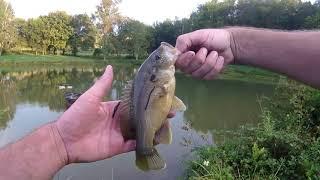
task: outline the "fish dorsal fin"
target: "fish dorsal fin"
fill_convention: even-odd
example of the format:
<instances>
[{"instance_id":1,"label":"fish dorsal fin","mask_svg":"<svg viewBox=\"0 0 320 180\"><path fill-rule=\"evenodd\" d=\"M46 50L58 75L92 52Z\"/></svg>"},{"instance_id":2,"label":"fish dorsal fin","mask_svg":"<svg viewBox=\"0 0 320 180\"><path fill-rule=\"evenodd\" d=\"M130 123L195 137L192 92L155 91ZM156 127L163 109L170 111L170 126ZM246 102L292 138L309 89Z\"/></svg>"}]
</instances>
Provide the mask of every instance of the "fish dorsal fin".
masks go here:
<instances>
[{"instance_id":1,"label":"fish dorsal fin","mask_svg":"<svg viewBox=\"0 0 320 180\"><path fill-rule=\"evenodd\" d=\"M133 81L128 81L124 88L123 88L121 97L120 98L121 102L119 107L120 119L120 125L123 136L127 139L130 139L135 138L135 132L133 131L135 126L134 127L133 114L133 105L132 101L133 93Z\"/></svg>"},{"instance_id":2,"label":"fish dorsal fin","mask_svg":"<svg viewBox=\"0 0 320 180\"><path fill-rule=\"evenodd\" d=\"M123 105L122 104L122 108L125 104L125 106L128 106L133 103L131 103L132 99L132 93L133 81L131 80L132 81L128 81L124 88L122 90L122 94L120 98L121 101Z\"/></svg>"}]
</instances>

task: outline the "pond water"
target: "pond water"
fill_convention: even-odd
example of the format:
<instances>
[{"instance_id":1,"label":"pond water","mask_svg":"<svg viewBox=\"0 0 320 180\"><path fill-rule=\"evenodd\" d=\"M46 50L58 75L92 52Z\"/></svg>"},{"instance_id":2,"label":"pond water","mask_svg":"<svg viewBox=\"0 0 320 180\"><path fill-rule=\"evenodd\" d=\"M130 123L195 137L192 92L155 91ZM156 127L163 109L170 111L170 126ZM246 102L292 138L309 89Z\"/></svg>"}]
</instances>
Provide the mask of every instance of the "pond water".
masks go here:
<instances>
[{"instance_id":1,"label":"pond water","mask_svg":"<svg viewBox=\"0 0 320 180\"><path fill-rule=\"evenodd\" d=\"M228 137L214 135L214 130L234 130L247 123L255 124L259 123L260 107L257 98L263 95L272 96L274 86L261 83L256 83L228 80L203 81L193 79L177 72L177 96L181 98L189 109L184 113L178 113L171 122L174 136L172 145L159 145L157 149L167 163L167 168L161 171L145 173L135 168L135 156L133 152L105 160L93 163L69 165L56 174L54 179L58 180L73 179L79 180L126 179L176 179L182 176L185 168L185 160L191 157L190 149L207 144L214 144ZM91 86L96 78L100 76L104 68L100 65L66 66L61 65L56 67L46 66L27 68L21 68L13 67L0 70L0 109L5 111L0 121L0 147L17 140L44 124L57 119L64 111L66 107L63 93L70 92L83 92ZM108 99L118 99L122 88L133 76L138 67L118 65L114 67L115 77L113 88ZM59 85L71 85L73 89L59 89Z\"/></svg>"}]
</instances>

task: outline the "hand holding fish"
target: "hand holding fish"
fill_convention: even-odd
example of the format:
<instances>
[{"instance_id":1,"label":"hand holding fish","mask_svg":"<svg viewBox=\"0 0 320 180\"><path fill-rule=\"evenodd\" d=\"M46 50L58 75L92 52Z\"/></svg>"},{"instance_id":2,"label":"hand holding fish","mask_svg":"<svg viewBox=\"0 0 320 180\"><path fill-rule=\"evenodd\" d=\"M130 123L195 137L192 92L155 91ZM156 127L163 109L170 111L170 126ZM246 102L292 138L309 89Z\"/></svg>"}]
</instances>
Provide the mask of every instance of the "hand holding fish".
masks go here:
<instances>
[{"instance_id":1,"label":"hand holding fish","mask_svg":"<svg viewBox=\"0 0 320 180\"><path fill-rule=\"evenodd\" d=\"M102 102L103 98L111 88L113 77L113 71L111 66L108 66L105 71L102 77L86 92L66 111L56 123L57 128L63 141L68 155L69 163L82 162L90 162L100 160L111 157L115 155L131 151L135 149L135 141L131 140L125 141L121 133L119 123L119 116L114 116L113 112L119 103L119 101Z\"/></svg>"},{"instance_id":2,"label":"hand holding fish","mask_svg":"<svg viewBox=\"0 0 320 180\"><path fill-rule=\"evenodd\" d=\"M210 80L216 77L224 67L224 66L233 62L234 60L234 56L231 49L231 34L227 30L223 29L203 29L179 36L176 43L176 48L182 52L176 63L176 67L180 69L184 72L190 74L194 77L203 79Z\"/></svg>"},{"instance_id":3,"label":"hand holding fish","mask_svg":"<svg viewBox=\"0 0 320 180\"><path fill-rule=\"evenodd\" d=\"M65 146L68 156L69 163L82 162L90 162L104 159L123 153L135 150L135 140L124 140L122 133L121 135L119 113L117 111L120 101L116 101L102 102L103 97L108 93L111 88L113 77L113 71L111 66L108 66L100 79L86 92L67 110L55 124ZM169 118L174 116L174 112L170 112L168 115Z\"/></svg>"}]
</instances>

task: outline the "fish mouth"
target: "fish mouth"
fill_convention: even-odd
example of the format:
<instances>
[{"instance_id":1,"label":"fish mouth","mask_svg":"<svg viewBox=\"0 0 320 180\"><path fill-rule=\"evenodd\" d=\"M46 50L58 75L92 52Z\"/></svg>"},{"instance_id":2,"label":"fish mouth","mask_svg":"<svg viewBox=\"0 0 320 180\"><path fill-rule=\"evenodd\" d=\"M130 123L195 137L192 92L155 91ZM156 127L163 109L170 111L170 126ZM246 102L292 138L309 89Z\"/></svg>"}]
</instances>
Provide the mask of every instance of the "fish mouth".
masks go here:
<instances>
[{"instance_id":1,"label":"fish mouth","mask_svg":"<svg viewBox=\"0 0 320 180\"><path fill-rule=\"evenodd\" d=\"M159 50L162 55L161 55L163 58L162 64L166 66L174 65L176 61L181 53L179 50L170 44L165 42L161 42L161 46L160 46Z\"/></svg>"}]
</instances>

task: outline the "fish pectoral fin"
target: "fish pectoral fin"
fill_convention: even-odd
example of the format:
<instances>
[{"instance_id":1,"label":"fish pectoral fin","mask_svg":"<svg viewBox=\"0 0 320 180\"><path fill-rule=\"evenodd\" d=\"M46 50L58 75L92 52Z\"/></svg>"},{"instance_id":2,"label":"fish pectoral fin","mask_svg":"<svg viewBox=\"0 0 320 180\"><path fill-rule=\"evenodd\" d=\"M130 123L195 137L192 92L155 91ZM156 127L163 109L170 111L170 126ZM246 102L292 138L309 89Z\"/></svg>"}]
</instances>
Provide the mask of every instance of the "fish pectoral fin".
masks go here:
<instances>
[{"instance_id":1,"label":"fish pectoral fin","mask_svg":"<svg viewBox=\"0 0 320 180\"><path fill-rule=\"evenodd\" d=\"M155 143L158 144L171 144L172 142L172 132L169 121L167 120L165 123L156 134L155 137Z\"/></svg>"},{"instance_id":2,"label":"fish pectoral fin","mask_svg":"<svg viewBox=\"0 0 320 180\"><path fill-rule=\"evenodd\" d=\"M152 153L149 155L140 154L136 152L136 165L139 169L143 171L158 170L164 169L166 166L166 165L165 161L161 158L159 154L155 148L152 149L153 153Z\"/></svg>"},{"instance_id":3,"label":"fish pectoral fin","mask_svg":"<svg viewBox=\"0 0 320 180\"><path fill-rule=\"evenodd\" d=\"M187 108L186 107L184 103L179 98L175 96L173 99L172 104L172 105L171 109L177 111L186 111Z\"/></svg>"}]
</instances>

